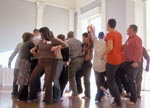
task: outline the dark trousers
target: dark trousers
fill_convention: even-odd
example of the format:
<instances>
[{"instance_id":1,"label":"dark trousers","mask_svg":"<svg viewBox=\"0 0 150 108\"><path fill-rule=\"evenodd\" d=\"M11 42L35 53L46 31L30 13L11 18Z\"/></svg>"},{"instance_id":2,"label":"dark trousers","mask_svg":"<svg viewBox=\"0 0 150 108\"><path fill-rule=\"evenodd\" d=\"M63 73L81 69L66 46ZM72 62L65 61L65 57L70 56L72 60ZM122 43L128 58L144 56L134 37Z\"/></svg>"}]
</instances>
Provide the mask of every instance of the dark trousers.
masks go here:
<instances>
[{"instance_id":1,"label":"dark trousers","mask_svg":"<svg viewBox=\"0 0 150 108\"><path fill-rule=\"evenodd\" d=\"M64 64L63 69L61 73L59 81L60 82L61 96L62 96L65 88L68 82L68 66L65 66Z\"/></svg>"},{"instance_id":2,"label":"dark trousers","mask_svg":"<svg viewBox=\"0 0 150 108\"><path fill-rule=\"evenodd\" d=\"M41 77L41 74L45 73L45 88L46 86L45 96L44 100L47 102L52 102L53 100L53 94L52 83L53 79L56 66L56 60L54 59L39 59L38 63L32 73L30 79L30 84L29 82L30 86L30 99L33 99L37 98L36 89L37 88L34 88L35 81ZM44 68L44 72L42 71Z\"/></svg>"},{"instance_id":3,"label":"dark trousers","mask_svg":"<svg viewBox=\"0 0 150 108\"><path fill-rule=\"evenodd\" d=\"M123 92L123 88L127 93L130 93L130 90L127 78L127 74L125 70L124 69L124 64L121 64L117 72L117 74L116 81L119 88L120 94Z\"/></svg>"},{"instance_id":4,"label":"dark trousers","mask_svg":"<svg viewBox=\"0 0 150 108\"><path fill-rule=\"evenodd\" d=\"M40 77L39 80L38 78L36 82L35 80L35 88L37 88L37 92L40 92L41 90L41 84ZM31 64L31 74L32 72L38 63L38 59L32 59ZM42 71L43 71L43 70L42 69Z\"/></svg>"},{"instance_id":5,"label":"dark trousers","mask_svg":"<svg viewBox=\"0 0 150 108\"><path fill-rule=\"evenodd\" d=\"M97 91L95 98L96 101L100 101L102 97L104 92L101 90L100 91L100 86L104 86L102 87L107 88L106 79L105 78L106 76L106 72L99 72L95 71L95 77L96 81Z\"/></svg>"},{"instance_id":6,"label":"dark trousers","mask_svg":"<svg viewBox=\"0 0 150 108\"><path fill-rule=\"evenodd\" d=\"M138 73L136 78L137 90L137 96L139 96L140 98L141 94L141 88L142 78L143 70L143 66L141 62L139 65Z\"/></svg>"},{"instance_id":7,"label":"dark trousers","mask_svg":"<svg viewBox=\"0 0 150 108\"><path fill-rule=\"evenodd\" d=\"M112 65L107 63L106 66L106 72L108 87L109 89L111 94L114 98L114 102L116 102L116 104L120 105L121 101L119 89L116 82L116 75L118 70L120 66L121 65Z\"/></svg>"},{"instance_id":8,"label":"dark trousers","mask_svg":"<svg viewBox=\"0 0 150 108\"><path fill-rule=\"evenodd\" d=\"M20 85L19 91L18 94L18 99L23 100L27 100L28 96L28 86L24 85Z\"/></svg>"},{"instance_id":9,"label":"dark trousers","mask_svg":"<svg viewBox=\"0 0 150 108\"><path fill-rule=\"evenodd\" d=\"M82 91L81 77L85 78L84 79L84 81L85 93L84 91L85 96L90 97L88 98L92 97L90 95L90 81L91 71L92 65L91 61L84 61L82 66L81 69L78 70L76 74L76 78L77 88L79 94L82 93L83 89Z\"/></svg>"},{"instance_id":10,"label":"dark trousers","mask_svg":"<svg viewBox=\"0 0 150 108\"><path fill-rule=\"evenodd\" d=\"M126 71L128 80L129 88L130 86L130 91L131 95L130 100L131 101L136 103L137 99L137 94L136 81L135 81L138 71L138 67L136 68L134 68L130 65L134 62L125 62L125 67L124 67Z\"/></svg>"},{"instance_id":11,"label":"dark trousers","mask_svg":"<svg viewBox=\"0 0 150 108\"><path fill-rule=\"evenodd\" d=\"M18 74L18 69L16 68L15 67L14 72L13 84L13 88L12 95L17 96L18 94L18 86L17 82Z\"/></svg>"}]
</instances>

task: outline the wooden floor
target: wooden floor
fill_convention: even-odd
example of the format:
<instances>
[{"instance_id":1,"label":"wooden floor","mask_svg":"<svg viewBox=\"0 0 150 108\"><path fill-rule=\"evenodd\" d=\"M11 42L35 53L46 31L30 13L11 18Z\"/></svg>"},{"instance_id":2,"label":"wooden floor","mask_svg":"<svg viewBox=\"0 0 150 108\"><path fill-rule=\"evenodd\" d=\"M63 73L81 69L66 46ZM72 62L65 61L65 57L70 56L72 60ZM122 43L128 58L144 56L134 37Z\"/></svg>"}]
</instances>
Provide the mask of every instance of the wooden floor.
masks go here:
<instances>
[{"instance_id":1,"label":"wooden floor","mask_svg":"<svg viewBox=\"0 0 150 108\"><path fill-rule=\"evenodd\" d=\"M0 87L0 108L119 108L115 106L111 106L110 103L112 102L112 98L110 97L106 97L102 100L105 102L99 103L95 103L94 99L95 93L92 93L92 97L91 100L87 101L86 101L82 99L78 99L74 100L68 99L68 95L70 94L64 94L63 98L62 99L63 101L59 103L51 105L46 105L42 102L43 94L41 94L40 98L38 103L32 103L20 101L17 101L16 98L11 97L11 88L9 87ZM142 92L142 99L137 101L136 105L130 106L126 105L126 103L128 100L124 98L122 100L123 104L122 107L118 107L121 108L150 108L150 92Z\"/></svg>"}]
</instances>

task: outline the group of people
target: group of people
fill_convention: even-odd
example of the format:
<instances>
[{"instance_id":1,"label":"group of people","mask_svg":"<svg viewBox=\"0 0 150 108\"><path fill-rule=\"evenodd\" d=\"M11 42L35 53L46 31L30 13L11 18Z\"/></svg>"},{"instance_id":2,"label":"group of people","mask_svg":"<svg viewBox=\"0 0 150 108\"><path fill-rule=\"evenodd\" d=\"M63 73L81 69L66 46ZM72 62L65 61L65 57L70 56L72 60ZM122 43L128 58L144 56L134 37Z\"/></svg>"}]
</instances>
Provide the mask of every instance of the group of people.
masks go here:
<instances>
[{"instance_id":1,"label":"group of people","mask_svg":"<svg viewBox=\"0 0 150 108\"><path fill-rule=\"evenodd\" d=\"M141 87L143 68L143 56L147 62L146 71L149 71L149 56L146 50L142 45L142 41L137 34L138 28L135 24L130 25L127 31L128 36L129 36L124 45L122 42L122 34L118 32L115 28L117 23L115 19L109 19L107 24L107 28L108 32L106 35L102 32L100 32L97 37L95 33L95 28L93 25L89 25L86 32L82 34L82 42L75 37L74 32L70 31L67 35L67 39L63 34L58 35L57 38L54 37L53 32L46 27L43 27L39 29L34 29L33 34L27 32L22 35L23 42L19 43L9 59L8 67L11 67L11 62L17 53L19 52L14 71L13 91L12 95L17 97L18 100L27 100L33 102L35 102L38 97L38 93L41 92L41 84L40 79L43 74L45 74L44 82L45 92L45 96L43 100L46 104L52 104L56 102L60 102L67 82L69 82L69 88L72 92L72 95L68 98L73 99L80 98L77 96L83 92L81 77L83 77L84 83L84 94L83 99L91 99L90 80L92 66L94 70L97 89L97 92L95 97L95 101L100 102L102 101L102 98L108 89L111 95L114 99L113 105L122 106L121 98L121 94L126 90L127 95L131 100L127 103L132 105L136 103L137 98L141 98L140 91L141 91ZM93 65L91 64L93 59Z\"/></svg>"}]
</instances>

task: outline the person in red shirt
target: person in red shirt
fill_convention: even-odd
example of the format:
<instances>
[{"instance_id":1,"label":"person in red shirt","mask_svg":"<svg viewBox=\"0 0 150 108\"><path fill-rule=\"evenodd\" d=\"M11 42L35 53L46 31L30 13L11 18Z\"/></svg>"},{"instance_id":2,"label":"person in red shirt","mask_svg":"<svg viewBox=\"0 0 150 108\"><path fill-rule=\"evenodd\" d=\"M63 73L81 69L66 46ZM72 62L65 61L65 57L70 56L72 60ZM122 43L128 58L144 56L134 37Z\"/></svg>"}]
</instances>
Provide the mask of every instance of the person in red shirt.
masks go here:
<instances>
[{"instance_id":1,"label":"person in red shirt","mask_svg":"<svg viewBox=\"0 0 150 108\"><path fill-rule=\"evenodd\" d=\"M102 59L104 59L104 57L107 57L106 71L106 75L109 89L111 94L114 98L114 102L111 104L114 105L121 106L122 103L121 102L120 94L119 89L116 83L116 75L117 71L122 63L123 63L124 57L123 59L122 46L122 36L120 32L119 34L119 32L115 30L116 24L116 20L114 19L109 19L108 22L107 26L108 32L106 36L106 46L107 46L106 50L102 56L101 60Z\"/></svg>"},{"instance_id":2,"label":"person in red shirt","mask_svg":"<svg viewBox=\"0 0 150 108\"><path fill-rule=\"evenodd\" d=\"M142 45L142 41L138 35L137 37L137 32L138 28L137 26L133 24L134 25L130 25L127 31L128 36L129 36L123 47L123 51L125 59L124 67L127 74L128 82L130 89L131 94L130 99L130 101L126 104L132 105L136 103L137 99L137 95L136 82L135 80L138 73L138 68L139 70L140 63L142 60L143 49Z\"/></svg>"}]
</instances>

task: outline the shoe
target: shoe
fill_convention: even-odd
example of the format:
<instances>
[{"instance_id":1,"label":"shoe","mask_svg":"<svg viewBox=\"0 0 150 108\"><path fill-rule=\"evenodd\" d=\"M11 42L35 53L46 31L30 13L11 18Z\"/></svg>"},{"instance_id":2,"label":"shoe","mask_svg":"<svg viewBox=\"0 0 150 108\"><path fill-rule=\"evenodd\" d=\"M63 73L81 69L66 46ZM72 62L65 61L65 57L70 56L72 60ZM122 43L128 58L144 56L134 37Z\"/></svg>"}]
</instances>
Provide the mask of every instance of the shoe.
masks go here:
<instances>
[{"instance_id":1,"label":"shoe","mask_svg":"<svg viewBox=\"0 0 150 108\"><path fill-rule=\"evenodd\" d=\"M54 104L54 102L46 101L48 100L44 100L41 102L43 102L47 105Z\"/></svg>"},{"instance_id":2,"label":"shoe","mask_svg":"<svg viewBox=\"0 0 150 108\"><path fill-rule=\"evenodd\" d=\"M14 92L11 93L12 97L17 97L18 94L16 93L12 93Z\"/></svg>"},{"instance_id":3,"label":"shoe","mask_svg":"<svg viewBox=\"0 0 150 108\"><path fill-rule=\"evenodd\" d=\"M128 101L127 104L130 105L135 105L135 102L131 101Z\"/></svg>"},{"instance_id":4,"label":"shoe","mask_svg":"<svg viewBox=\"0 0 150 108\"><path fill-rule=\"evenodd\" d=\"M130 98L130 96L131 95L127 94L123 97L128 98Z\"/></svg>"},{"instance_id":5,"label":"shoe","mask_svg":"<svg viewBox=\"0 0 150 108\"><path fill-rule=\"evenodd\" d=\"M27 99L27 102L36 103L38 102L37 98L31 98Z\"/></svg>"},{"instance_id":6,"label":"shoe","mask_svg":"<svg viewBox=\"0 0 150 108\"><path fill-rule=\"evenodd\" d=\"M59 100L53 100L54 103L59 103L64 101L61 99Z\"/></svg>"},{"instance_id":7,"label":"shoe","mask_svg":"<svg viewBox=\"0 0 150 108\"><path fill-rule=\"evenodd\" d=\"M70 90L65 90L65 93L70 93L72 91Z\"/></svg>"},{"instance_id":8,"label":"shoe","mask_svg":"<svg viewBox=\"0 0 150 108\"><path fill-rule=\"evenodd\" d=\"M115 106L122 106L122 103L121 102L119 103L114 102L110 105Z\"/></svg>"},{"instance_id":9,"label":"shoe","mask_svg":"<svg viewBox=\"0 0 150 108\"><path fill-rule=\"evenodd\" d=\"M20 101L26 101L28 99L24 98L18 98L15 100Z\"/></svg>"},{"instance_id":10,"label":"shoe","mask_svg":"<svg viewBox=\"0 0 150 108\"><path fill-rule=\"evenodd\" d=\"M110 95L109 94L106 89L102 86L100 86L100 90L103 91L106 95Z\"/></svg>"},{"instance_id":11,"label":"shoe","mask_svg":"<svg viewBox=\"0 0 150 108\"><path fill-rule=\"evenodd\" d=\"M82 99L89 100L90 98L86 96L83 96Z\"/></svg>"}]
</instances>

